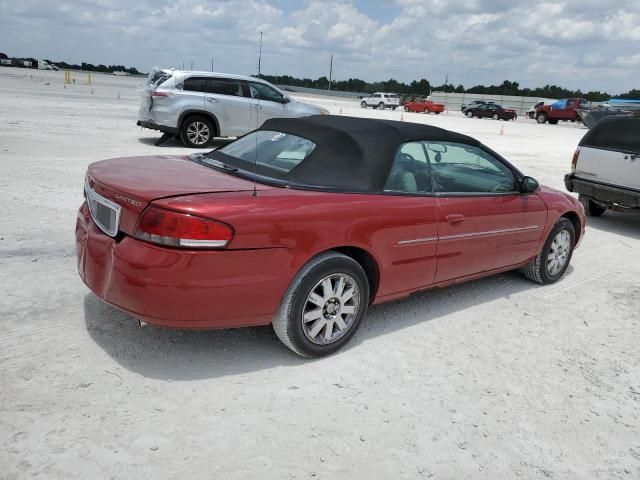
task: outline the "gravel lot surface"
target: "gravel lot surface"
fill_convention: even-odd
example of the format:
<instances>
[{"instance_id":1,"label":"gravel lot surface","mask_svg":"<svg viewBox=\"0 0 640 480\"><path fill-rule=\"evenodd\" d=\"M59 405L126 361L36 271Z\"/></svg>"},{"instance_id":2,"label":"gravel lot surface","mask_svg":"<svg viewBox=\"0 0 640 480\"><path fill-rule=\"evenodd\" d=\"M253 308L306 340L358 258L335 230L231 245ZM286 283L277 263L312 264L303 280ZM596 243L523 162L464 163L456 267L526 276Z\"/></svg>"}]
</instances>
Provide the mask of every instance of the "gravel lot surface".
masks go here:
<instances>
[{"instance_id":1,"label":"gravel lot surface","mask_svg":"<svg viewBox=\"0 0 640 480\"><path fill-rule=\"evenodd\" d=\"M553 286L537 286L516 273L503 274L373 308L349 347L332 357L314 361L300 359L280 344L270 327L220 331L175 331L139 326L135 320L101 303L85 288L76 271L73 232L86 166L93 161L116 156L190 152L175 141L154 147L158 133L136 127L139 79L93 75L93 85L85 85L86 77L75 72L76 84L63 88L63 73L1 68L0 81L0 478L95 479L107 478L280 479L515 479L639 479L640 471L640 215L611 212L589 221L586 235L564 279ZM573 124L541 125L520 118L514 122L468 119L455 112L440 116L361 109L355 101L305 97L337 113L424 122L475 136L543 183L560 189L575 146L586 130Z\"/></svg>"}]
</instances>

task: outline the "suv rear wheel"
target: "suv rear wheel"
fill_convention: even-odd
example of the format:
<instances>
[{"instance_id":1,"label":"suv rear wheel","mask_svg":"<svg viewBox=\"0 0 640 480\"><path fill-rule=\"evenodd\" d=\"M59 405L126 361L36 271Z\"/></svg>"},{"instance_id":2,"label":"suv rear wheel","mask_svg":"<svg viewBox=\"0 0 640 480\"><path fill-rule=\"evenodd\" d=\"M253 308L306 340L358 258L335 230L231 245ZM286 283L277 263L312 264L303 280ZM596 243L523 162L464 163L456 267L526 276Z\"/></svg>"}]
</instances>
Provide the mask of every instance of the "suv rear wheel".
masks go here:
<instances>
[{"instance_id":1,"label":"suv rear wheel","mask_svg":"<svg viewBox=\"0 0 640 480\"><path fill-rule=\"evenodd\" d=\"M583 205L585 212L587 216L597 217L603 214L606 210L606 208L598 204L589 198L579 194L579 202Z\"/></svg>"},{"instance_id":2,"label":"suv rear wheel","mask_svg":"<svg viewBox=\"0 0 640 480\"><path fill-rule=\"evenodd\" d=\"M195 115L187 118L183 123L180 132L180 136L182 141L186 146L196 148L202 148L210 145L215 135L215 128L212 121L207 117Z\"/></svg>"}]
</instances>

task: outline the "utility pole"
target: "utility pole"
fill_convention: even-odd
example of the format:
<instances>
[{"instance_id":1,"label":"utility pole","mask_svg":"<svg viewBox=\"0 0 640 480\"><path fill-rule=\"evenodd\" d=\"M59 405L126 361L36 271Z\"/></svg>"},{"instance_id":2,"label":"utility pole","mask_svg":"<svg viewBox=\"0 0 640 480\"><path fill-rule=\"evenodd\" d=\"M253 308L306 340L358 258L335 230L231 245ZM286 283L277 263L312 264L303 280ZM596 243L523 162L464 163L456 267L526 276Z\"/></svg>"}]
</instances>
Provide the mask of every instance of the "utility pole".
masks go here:
<instances>
[{"instance_id":1,"label":"utility pole","mask_svg":"<svg viewBox=\"0 0 640 480\"><path fill-rule=\"evenodd\" d=\"M261 30L260 35L259 50L258 69L258 76L260 76L261 72L261 60L262 42L263 33Z\"/></svg>"},{"instance_id":2,"label":"utility pole","mask_svg":"<svg viewBox=\"0 0 640 480\"><path fill-rule=\"evenodd\" d=\"M191 60L190 66L190 70L193 71L193 60Z\"/></svg>"},{"instance_id":3,"label":"utility pole","mask_svg":"<svg viewBox=\"0 0 640 480\"><path fill-rule=\"evenodd\" d=\"M330 63L329 82L329 92L331 92L332 73L333 59L333 54L331 54L330 59Z\"/></svg>"},{"instance_id":4,"label":"utility pole","mask_svg":"<svg viewBox=\"0 0 640 480\"><path fill-rule=\"evenodd\" d=\"M445 85L444 83L445 89L445 93L446 91L446 87L448 84L448 74L447 72L445 79Z\"/></svg>"},{"instance_id":5,"label":"utility pole","mask_svg":"<svg viewBox=\"0 0 640 480\"><path fill-rule=\"evenodd\" d=\"M214 59L212 57L211 59L211 71L212 73L214 71L213 67L214 63Z\"/></svg>"}]
</instances>

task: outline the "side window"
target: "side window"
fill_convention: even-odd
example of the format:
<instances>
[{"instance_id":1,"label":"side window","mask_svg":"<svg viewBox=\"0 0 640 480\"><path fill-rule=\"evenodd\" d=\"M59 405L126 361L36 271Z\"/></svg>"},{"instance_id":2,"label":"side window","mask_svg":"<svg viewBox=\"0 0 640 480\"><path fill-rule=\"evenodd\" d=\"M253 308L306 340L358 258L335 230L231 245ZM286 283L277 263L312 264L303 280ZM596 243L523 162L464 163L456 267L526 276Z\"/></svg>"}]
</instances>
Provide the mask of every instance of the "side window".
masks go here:
<instances>
[{"instance_id":1,"label":"side window","mask_svg":"<svg viewBox=\"0 0 640 480\"><path fill-rule=\"evenodd\" d=\"M252 98L263 100L276 102L283 103L284 97L277 91L267 85L255 82L249 82L249 89L251 97Z\"/></svg>"},{"instance_id":2,"label":"side window","mask_svg":"<svg viewBox=\"0 0 640 480\"><path fill-rule=\"evenodd\" d=\"M206 91L209 93L232 96L243 96L242 85L240 81L231 79L213 78L208 78L206 85Z\"/></svg>"},{"instance_id":3,"label":"side window","mask_svg":"<svg viewBox=\"0 0 640 480\"><path fill-rule=\"evenodd\" d=\"M467 194L508 193L517 191L515 178L513 172L504 164L480 148L468 145L448 142L425 142L426 149L429 156L434 187L438 193Z\"/></svg>"},{"instance_id":4,"label":"side window","mask_svg":"<svg viewBox=\"0 0 640 480\"><path fill-rule=\"evenodd\" d=\"M384 192L395 193L422 194L432 192L431 180L429 164L422 142L409 142L402 145L396 154L384 188Z\"/></svg>"},{"instance_id":5,"label":"side window","mask_svg":"<svg viewBox=\"0 0 640 480\"><path fill-rule=\"evenodd\" d=\"M190 77L185 79L183 83L183 91L187 91L204 92L206 91L206 86L207 78L203 77Z\"/></svg>"}]
</instances>

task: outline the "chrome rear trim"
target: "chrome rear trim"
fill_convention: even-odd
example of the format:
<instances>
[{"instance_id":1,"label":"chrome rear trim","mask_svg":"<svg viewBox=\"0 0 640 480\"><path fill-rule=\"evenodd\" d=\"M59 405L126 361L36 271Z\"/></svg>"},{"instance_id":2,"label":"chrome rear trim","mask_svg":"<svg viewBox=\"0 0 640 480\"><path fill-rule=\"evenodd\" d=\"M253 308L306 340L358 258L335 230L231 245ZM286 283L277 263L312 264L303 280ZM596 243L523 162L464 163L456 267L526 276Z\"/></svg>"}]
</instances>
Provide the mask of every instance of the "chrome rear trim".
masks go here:
<instances>
[{"instance_id":1,"label":"chrome rear trim","mask_svg":"<svg viewBox=\"0 0 640 480\"><path fill-rule=\"evenodd\" d=\"M118 232L121 212L121 206L99 194L94 190L90 186L87 178L85 178L85 194L87 199L87 203L94 223L106 234L112 237L116 236ZM112 225L106 225L99 219L96 211L98 204L112 211L115 216L114 221Z\"/></svg>"}]
</instances>

